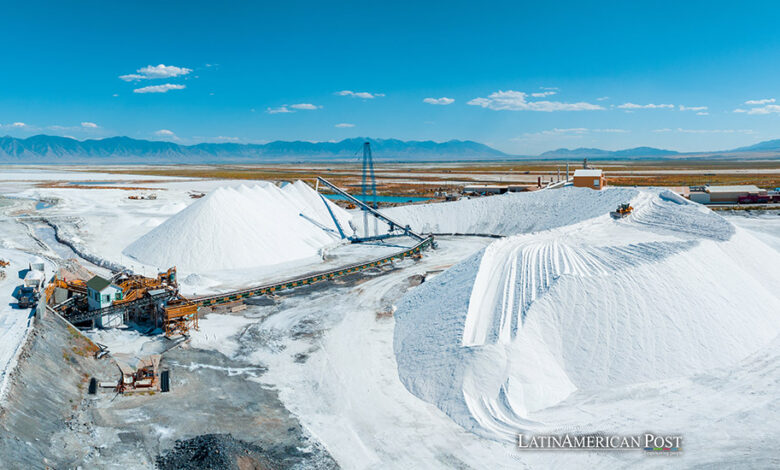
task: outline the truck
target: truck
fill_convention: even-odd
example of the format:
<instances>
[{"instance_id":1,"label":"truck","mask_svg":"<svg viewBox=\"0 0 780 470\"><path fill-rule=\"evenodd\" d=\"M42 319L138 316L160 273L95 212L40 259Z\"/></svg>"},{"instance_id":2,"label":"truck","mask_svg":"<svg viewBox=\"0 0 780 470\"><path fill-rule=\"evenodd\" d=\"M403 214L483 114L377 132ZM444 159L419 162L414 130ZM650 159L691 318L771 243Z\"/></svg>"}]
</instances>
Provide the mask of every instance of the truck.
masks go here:
<instances>
[{"instance_id":1,"label":"truck","mask_svg":"<svg viewBox=\"0 0 780 470\"><path fill-rule=\"evenodd\" d=\"M24 278L23 283L20 289L18 297L18 304L19 308L29 308L35 305L40 298L45 282L44 262L39 258L35 258L30 264L29 269Z\"/></svg>"},{"instance_id":2,"label":"truck","mask_svg":"<svg viewBox=\"0 0 780 470\"><path fill-rule=\"evenodd\" d=\"M766 203L770 202L770 196L766 194L749 194L743 195L738 197L738 203L741 204Z\"/></svg>"},{"instance_id":3,"label":"truck","mask_svg":"<svg viewBox=\"0 0 780 470\"><path fill-rule=\"evenodd\" d=\"M33 307L36 304L40 297L40 292L34 288L26 286L21 286L18 297L18 307L24 309Z\"/></svg>"}]
</instances>

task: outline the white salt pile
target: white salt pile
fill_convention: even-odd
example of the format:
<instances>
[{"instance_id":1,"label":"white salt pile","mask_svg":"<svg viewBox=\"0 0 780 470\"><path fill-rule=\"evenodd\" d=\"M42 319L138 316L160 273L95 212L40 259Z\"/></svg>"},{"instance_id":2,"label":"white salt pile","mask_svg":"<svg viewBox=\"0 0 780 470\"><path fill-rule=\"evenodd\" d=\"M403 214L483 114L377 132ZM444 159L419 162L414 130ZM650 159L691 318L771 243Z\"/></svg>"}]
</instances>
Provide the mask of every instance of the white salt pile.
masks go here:
<instances>
[{"instance_id":1,"label":"white salt pile","mask_svg":"<svg viewBox=\"0 0 780 470\"><path fill-rule=\"evenodd\" d=\"M387 216L405 224L409 224L413 230L423 233L441 233L511 235L519 233L525 233L573 224L578 221L598 216L614 209L618 204L627 202L637 194L636 190L629 188L612 188L608 191L596 191L586 188L568 188L564 190L539 191L523 193L509 193L494 196L460 200L452 202L400 206L381 210ZM388 227L383 223L379 222L379 233L384 233ZM358 230L362 232L362 223L356 223Z\"/></svg>"},{"instance_id":2,"label":"white salt pile","mask_svg":"<svg viewBox=\"0 0 780 470\"><path fill-rule=\"evenodd\" d=\"M350 214L336 205L326 201L313 189L301 181L280 188L270 183L253 186L227 187L219 188L178 213L125 248L123 253L145 264L165 268L172 266L187 272L205 272L226 269L258 267L317 257L321 249L340 241L331 212L348 236L352 233L349 227Z\"/></svg>"},{"instance_id":3,"label":"white salt pile","mask_svg":"<svg viewBox=\"0 0 780 470\"><path fill-rule=\"evenodd\" d=\"M780 284L779 253L709 210L666 193L639 190L631 201L636 211L629 217L615 222L606 213L613 208L608 196L578 191L576 201L559 192L552 192L570 201L569 213L560 216L571 221L583 207L592 212L602 200L601 215L571 225L518 235L497 241L480 253L413 290L398 304L394 344L400 379L413 394L439 407L465 428L495 439L515 440L518 432L540 427L540 414L555 407L560 411L574 392L586 397L601 390L699 374L717 367L731 365L771 343L780 334L780 296L775 288Z\"/></svg>"}]
</instances>

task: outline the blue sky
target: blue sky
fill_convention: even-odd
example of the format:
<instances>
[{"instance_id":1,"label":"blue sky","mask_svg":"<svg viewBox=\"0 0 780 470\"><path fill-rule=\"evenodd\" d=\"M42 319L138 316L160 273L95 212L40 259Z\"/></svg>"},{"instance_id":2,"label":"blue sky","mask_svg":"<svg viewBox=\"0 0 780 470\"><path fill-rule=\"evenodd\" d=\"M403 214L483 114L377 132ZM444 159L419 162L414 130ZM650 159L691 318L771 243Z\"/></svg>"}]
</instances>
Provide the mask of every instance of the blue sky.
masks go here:
<instances>
[{"instance_id":1,"label":"blue sky","mask_svg":"<svg viewBox=\"0 0 780 470\"><path fill-rule=\"evenodd\" d=\"M687 151L724 149L780 137L780 5L776 2L435 2L181 2L29 1L3 5L0 26L3 49L0 71L0 134L22 137L41 133L71 136L80 139L118 135L192 143L207 141L336 140L357 136L384 138L480 141L510 153L531 155L559 147L596 147L615 149L644 145Z\"/></svg>"}]
</instances>

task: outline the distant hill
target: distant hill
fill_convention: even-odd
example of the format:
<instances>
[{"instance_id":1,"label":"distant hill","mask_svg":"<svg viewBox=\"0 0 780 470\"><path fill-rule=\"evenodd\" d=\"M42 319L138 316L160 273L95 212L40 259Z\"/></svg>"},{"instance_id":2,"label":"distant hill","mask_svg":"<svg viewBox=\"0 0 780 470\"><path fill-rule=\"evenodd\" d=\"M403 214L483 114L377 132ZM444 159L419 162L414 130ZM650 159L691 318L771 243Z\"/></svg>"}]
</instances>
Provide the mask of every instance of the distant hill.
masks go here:
<instances>
[{"instance_id":1,"label":"distant hill","mask_svg":"<svg viewBox=\"0 0 780 470\"><path fill-rule=\"evenodd\" d=\"M581 148L571 149L563 148L542 153L539 157L566 158L627 158L650 157L667 157L680 154L679 152L649 147L638 147L634 148L615 151L611 151L594 148Z\"/></svg>"},{"instance_id":2,"label":"distant hill","mask_svg":"<svg viewBox=\"0 0 780 470\"><path fill-rule=\"evenodd\" d=\"M44 135L38 135L23 139L11 137L0 137L0 163L157 163L191 163L337 160L353 159L362 154L362 145L366 140L371 143L372 153L377 159L431 160L442 159L478 159L490 157L508 157L502 152L477 142L455 140L439 143L431 141L403 141L395 139L370 139L356 138L333 142L276 141L265 144L207 143L193 145L180 145L172 142L140 140L127 137L113 137L104 139L80 141L64 137Z\"/></svg>"},{"instance_id":3,"label":"distant hill","mask_svg":"<svg viewBox=\"0 0 780 470\"><path fill-rule=\"evenodd\" d=\"M370 141L374 157L378 160L411 162L420 161L517 160L593 159L602 160L675 159L774 160L780 159L780 139L761 142L750 146L716 152L681 153L675 151L650 147L639 147L615 151L595 148L563 148L545 152L537 156L510 155L478 142L455 140L445 142L423 141L406 141L395 139L352 138L336 142L276 141L264 144L208 143L184 145L166 141L150 141L121 136L80 141L71 138L46 135L38 135L27 138L0 137L0 164L74 164L165 163L235 163L356 161L362 154L362 146L365 141Z\"/></svg>"},{"instance_id":4,"label":"distant hill","mask_svg":"<svg viewBox=\"0 0 780 470\"><path fill-rule=\"evenodd\" d=\"M780 159L780 139L760 142L750 146L715 152L693 152L683 153L675 151L650 147L641 147L612 151L595 148L578 148L572 149L562 148L542 153L538 158L545 159L554 159L558 158L577 159L589 158L594 159L689 159L693 158L708 159L737 160Z\"/></svg>"},{"instance_id":5,"label":"distant hill","mask_svg":"<svg viewBox=\"0 0 780 470\"><path fill-rule=\"evenodd\" d=\"M775 151L780 152L780 139L773 140L763 141L753 145L745 147L738 148L731 151L732 152L760 152Z\"/></svg>"}]
</instances>

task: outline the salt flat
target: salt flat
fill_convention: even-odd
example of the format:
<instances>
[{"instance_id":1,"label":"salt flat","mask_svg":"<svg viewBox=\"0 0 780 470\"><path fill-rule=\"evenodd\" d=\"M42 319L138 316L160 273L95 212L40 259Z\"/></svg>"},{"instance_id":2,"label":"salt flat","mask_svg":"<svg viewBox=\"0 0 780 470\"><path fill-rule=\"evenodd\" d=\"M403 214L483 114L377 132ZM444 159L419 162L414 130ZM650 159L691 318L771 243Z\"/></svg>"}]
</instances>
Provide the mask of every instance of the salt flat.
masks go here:
<instances>
[{"instance_id":1,"label":"salt flat","mask_svg":"<svg viewBox=\"0 0 780 470\"><path fill-rule=\"evenodd\" d=\"M672 462L679 466L769 467L775 458L767 438L777 432L778 363L778 233L775 218L723 216L659 190L613 188L597 193L582 189L564 189L390 209L387 213L421 231L504 235L502 240L474 236L438 237L439 249L427 252L421 261L405 260L390 269L282 295L238 313L206 315L190 343L195 350L224 354L231 364L219 370L220 361L188 362L177 356L189 373L224 374L247 385L277 390L281 406L293 413L311 440L321 444L342 468L381 468L663 467L670 461L631 453L521 453L512 442L518 432L555 431L637 433L652 431L684 435L684 453ZM153 189L134 191L36 186L33 171L3 189L14 198L1 232L8 257L44 253L56 262L58 250L45 250L29 237L34 218L45 217L61 226L62 234L95 255L152 274L159 268L122 254L126 247L204 199L190 199L189 191L239 191L246 182L189 179L139 183ZM191 292L218 291L389 253L399 248L390 245L342 245L324 250L325 259L294 261L264 268L221 269L195 265L181 271L183 285ZM134 331L112 330L90 333L119 351L151 350L159 346ZM630 201L637 208L631 217L616 222L606 214L619 203ZM170 426L155 441L167 445L182 431ZM127 195L156 193L157 200L128 200ZM63 172L41 173L41 181L60 181ZM36 208L34 200L55 200L53 207ZM6 330L24 331L24 321ZM97 438L89 445L112 445ZM13 335L17 346L24 335Z\"/></svg>"}]
</instances>

